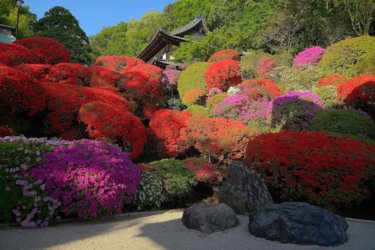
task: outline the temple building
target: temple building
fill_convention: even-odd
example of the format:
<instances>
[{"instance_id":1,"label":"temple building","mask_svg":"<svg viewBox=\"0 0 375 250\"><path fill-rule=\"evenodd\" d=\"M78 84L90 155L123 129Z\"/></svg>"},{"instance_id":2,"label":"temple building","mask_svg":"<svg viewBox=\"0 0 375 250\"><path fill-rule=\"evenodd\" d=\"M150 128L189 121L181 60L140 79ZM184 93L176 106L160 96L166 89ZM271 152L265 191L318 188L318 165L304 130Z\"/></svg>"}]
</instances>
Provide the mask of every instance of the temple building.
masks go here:
<instances>
[{"instance_id":1,"label":"temple building","mask_svg":"<svg viewBox=\"0 0 375 250\"><path fill-rule=\"evenodd\" d=\"M199 39L204 39L209 31L207 25L203 16L200 13L193 21L187 24L181 28L175 31L169 33L159 29L156 34L145 49L136 57L141 59L147 63L151 64L164 68L168 65L175 64L170 60L174 60L170 53L174 50L174 48L179 46L181 42L187 42L187 40L183 37L188 36L195 37Z\"/></svg>"},{"instance_id":2,"label":"temple building","mask_svg":"<svg viewBox=\"0 0 375 250\"><path fill-rule=\"evenodd\" d=\"M16 39L12 34L15 30L15 28L13 27L1 24L0 25L0 43L11 43L15 41Z\"/></svg>"}]
</instances>

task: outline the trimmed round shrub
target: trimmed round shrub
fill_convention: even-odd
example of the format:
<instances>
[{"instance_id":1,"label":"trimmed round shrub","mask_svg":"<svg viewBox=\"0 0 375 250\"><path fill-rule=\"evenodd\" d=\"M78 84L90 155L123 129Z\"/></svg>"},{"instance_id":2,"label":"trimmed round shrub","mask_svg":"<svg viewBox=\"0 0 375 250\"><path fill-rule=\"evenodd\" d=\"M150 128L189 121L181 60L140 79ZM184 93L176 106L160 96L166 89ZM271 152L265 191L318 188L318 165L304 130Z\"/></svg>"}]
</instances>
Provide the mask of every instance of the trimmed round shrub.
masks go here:
<instances>
[{"instance_id":1,"label":"trimmed round shrub","mask_svg":"<svg viewBox=\"0 0 375 250\"><path fill-rule=\"evenodd\" d=\"M45 98L43 94L44 88L39 83L35 82L28 76L20 71L13 68L8 67L4 65L0 65L0 109L2 113L7 113L10 111L11 113L22 112L27 112L28 116L33 116L38 112L44 110L45 106Z\"/></svg>"},{"instance_id":2,"label":"trimmed round shrub","mask_svg":"<svg viewBox=\"0 0 375 250\"><path fill-rule=\"evenodd\" d=\"M51 65L47 64L21 64L16 67L16 69L22 72L30 77L34 80L43 80L48 73L51 67Z\"/></svg>"},{"instance_id":3,"label":"trimmed round shrub","mask_svg":"<svg viewBox=\"0 0 375 250\"><path fill-rule=\"evenodd\" d=\"M195 104L200 105L204 104L205 94L205 93L203 90L199 89L193 89L188 91L187 91L182 98L182 103L187 106L190 106Z\"/></svg>"},{"instance_id":4,"label":"trimmed round shrub","mask_svg":"<svg viewBox=\"0 0 375 250\"><path fill-rule=\"evenodd\" d=\"M14 44L12 44L0 43L0 63L4 64L8 66L13 67L18 65L27 63L30 64L36 64L40 63L40 55L37 53L20 45Z\"/></svg>"},{"instance_id":5,"label":"trimmed round shrub","mask_svg":"<svg viewBox=\"0 0 375 250\"><path fill-rule=\"evenodd\" d=\"M226 91L230 86L234 86L240 84L242 81L240 73L239 61L229 60L224 60L214 63L208 67L207 71L205 72L206 86L209 91L212 88L218 88L222 90L222 91Z\"/></svg>"},{"instance_id":6,"label":"trimmed round shrub","mask_svg":"<svg viewBox=\"0 0 375 250\"><path fill-rule=\"evenodd\" d=\"M293 65L294 67L299 66L301 66L309 64L317 64L325 53L326 49L322 48L318 46L314 46L306 49L298 53L293 60Z\"/></svg>"},{"instance_id":7,"label":"trimmed round shrub","mask_svg":"<svg viewBox=\"0 0 375 250\"><path fill-rule=\"evenodd\" d=\"M149 126L149 131L151 132L152 136L157 142L157 149L161 151L161 153L165 154L170 157L174 157L185 152L188 148L190 146L186 144L181 136L181 133L186 130L186 122L191 116L190 112L174 110L168 110L166 109L155 112L150 121Z\"/></svg>"},{"instance_id":8,"label":"trimmed round shrub","mask_svg":"<svg viewBox=\"0 0 375 250\"><path fill-rule=\"evenodd\" d=\"M50 68L48 73L45 78L45 80L52 83L65 84L69 84L83 86L89 86L91 74L89 69L81 64L75 63L60 63L55 65L54 65Z\"/></svg>"},{"instance_id":9,"label":"trimmed round shrub","mask_svg":"<svg viewBox=\"0 0 375 250\"><path fill-rule=\"evenodd\" d=\"M255 137L247 143L245 162L249 167L261 174L274 197L279 198L283 201L305 201L333 209L345 206L349 206L364 200L370 194L366 183L374 178L373 168L375 164L375 146L346 136L332 136L325 132L304 132L284 131L276 134L268 133Z\"/></svg>"},{"instance_id":10,"label":"trimmed round shrub","mask_svg":"<svg viewBox=\"0 0 375 250\"><path fill-rule=\"evenodd\" d=\"M187 111L188 111L193 115L202 115L207 117L211 117L211 113L208 108L204 107L205 106L196 105L192 105L187 107Z\"/></svg>"},{"instance_id":11,"label":"trimmed round shrub","mask_svg":"<svg viewBox=\"0 0 375 250\"><path fill-rule=\"evenodd\" d=\"M368 115L362 113L352 109L337 110L333 109L334 110L326 110L318 113L313 120L308 130L315 130L319 131L321 130L334 133L346 134L355 136L361 138L369 138L375 141L375 127L374 123Z\"/></svg>"},{"instance_id":12,"label":"trimmed round shrub","mask_svg":"<svg viewBox=\"0 0 375 250\"><path fill-rule=\"evenodd\" d=\"M194 174L195 178L195 180L199 182L203 182L207 183L211 185L217 185L221 183L222 181L222 177L220 173L215 167L213 164L202 158L189 158L185 160L184 159L184 163L187 169L188 169Z\"/></svg>"},{"instance_id":13,"label":"trimmed round shrub","mask_svg":"<svg viewBox=\"0 0 375 250\"><path fill-rule=\"evenodd\" d=\"M255 99L263 97L264 98L268 98L269 100L273 99L282 95L282 94L279 88L272 80L263 78L256 78L258 79L253 79L243 82L239 87L243 89L243 90L250 98Z\"/></svg>"},{"instance_id":14,"label":"trimmed round shrub","mask_svg":"<svg viewBox=\"0 0 375 250\"><path fill-rule=\"evenodd\" d=\"M205 78L205 73L207 69L210 65L210 63L200 62L198 62L191 65L184 71L183 71L178 80L178 92L181 99L185 94L187 92L193 89L200 89L204 91L206 91Z\"/></svg>"},{"instance_id":15,"label":"trimmed round shrub","mask_svg":"<svg viewBox=\"0 0 375 250\"><path fill-rule=\"evenodd\" d=\"M221 50L217 52L214 53L208 60L208 62L212 63L217 62L224 60L230 59L231 60L240 61L241 59L241 55L237 50L231 49L227 49L225 50Z\"/></svg>"},{"instance_id":16,"label":"trimmed round shrub","mask_svg":"<svg viewBox=\"0 0 375 250\"><path fill-rule=\"evenodd\" d=\"M263 77L268 77L271 73L275 67L276 65L276 61L272 59L267 57L258 63L258 67L256 72L258 76Z\"/></svg>"},{"instance_id":17,"label":"trimmed round shrub","mask_svg":"<svg viewBox=\"0 0 375 250\"><path fill-rule=\"evenodd\" d=\"M340 74L347 77L353 77L362 74L366 73L371 74L375 74L375 37L371 36L362 36L360 37L352 38L341 41L330 46L320 61L319 66L323 71L327 75L335 73Z\"/></svg>"},{"instance_id":18,"label":"trimmed round shrub","mask_svg":"<svg viewBox=\"0 0 375 250\"><path fill-rule=\"evenodd\" d=\"M206 105L207 108L210 114L214 111L213 110L217 104L224 100L227 96L227 94L225 93L219 93L215 95L214 95L211 97L207 98Z\"/></svg>"},{"instance_id":19,"label":"trimmed round shrub","mask_svg":"<svg viewBox=\"0 0 375 250\"><path fill-rule=\"evenodd\" d=\"M324 104L324 108L326 108L335 107L337 104L337 87L335 86L325 86L323 87L313 88L313 92L318 95Z\"/></svg>"},{"instance_id":20,"label":"trimmed round shrub","mask_svg":"<svg viewBox=\"0 0 375 250\"><path fill-rule=\"evenodd\" d=\"M0 222L17 222L23 227L40 227L47 226L51 223L55 222L58 217L58 209L62 203L51 197L46 190L46 184L41 180L35 179L31 174L32 169L37 166L42 162L42 157L45 152L52 151L55 147L68 144L69 142L49 140L38 138L32 138L28 139L24 137L6 137L0 139Z\"/></svg>"},{"instance_id":21,"label":"trimmed round shrub","mask_svg":"<svg viewBox=\"0 0 375 250\"><path fill-rule=\"evenodd\" d=\"M116 71L100 66L92 66L88 68L90 72L90 80L89 85L92 87L119 87L124 85L125 83L125 78L123 75Z\"/></svg>"},{"instance_id":22,"label":"trimmed round shrub","mask_svg":"<svg viewBox=\"0 0 375 250\"><path fill-rule=\"evenodd\" d=\"M87 126L86 130L91 138L92 138L113 143L120 141L122 146L129 154L132 159L139 157L143 151L144 145L147 139L145 129L140 119L125 109L120 109L108 104L98 101L84 104L81 107L78 114L78 120L85 124Z\"/></svg>"},{"instance_id":23,"label":"trimmed round shrub","mask_svg":"<svg viewBox=\"0 0 375 250\"><path fill-rule=\"evenodd\" d=\"M163 81L167 87L172 88L171 85L176 86L179 78L182 72L177 70L168 69L164 69L166 70L163 70L163 77L164 81Z\"/></svg>"},{"instance_id":24,"label":"trimmed round shrub","mask_svg":"<svg viewBox=\"0 0 375 250\"><path fill-rule=\"evenodd\" d=\"M46 184L46 189L54 199L58 199L62 204L62 209L66 215L76 215L80 218L93 218L121 213L123 208L123 203L129 203L132 201L137 189L138 184L141 178L140 168L131 161L126 153L122 152L120 148L103 142L88 140L74 141L69 146L61 146L56 148L51 152L45 153L43 159L43 163L39 166L33 169L32 173L35 178L43 180Z\"/></svg>"},{"instance_id":25,"label":"trimmed round shrub","mask_svg":"<svg viewBox=\"0 0 375 250\"><path fill-rule=\"evenodd\" d=\"M273 128L281 126L282 129L300 131L308 128L316 114L321 111L324 103L320 100L319 96L309 91L289 91L286 95L279 97L272 101L271 105L272 115L272 120L271 124Z\"/></svg>"},{"instance_id":26,"label":"trimmed round shrub","mask_svg":"<svg viewBox=\"0 0 375 250\"><path fill-rule=\"evenodd\" d=\"M340 84L348 80L350 80L349 79L339 74L332 74L330 75L329 75L320 79L319 78L318 85L316 86L320 87L331 86L336 86L336 87Z\"/></svg>"},{"instance_id":27,"label":"trimmed round shrub","mask_svg":"<svg viewBox=\"0 0 375 250\"><path fill-rule=\"evenodd\" d=\"M54 64L66 62L70 62L69 52L64 46L64 45L50 38L46 37L31 37L17 40L13 43L21 45L38 53L40 56L42 63L49 64Z\"/></svg>"},{"instance_id":28,"label":"trimmed round shrub","mask_svg":"<svg viewBox=\"0 0 375 250\"><path fill-rule=\"evenodd\" d=\"M118 55L111 55L109 56L103 56L96 59L95 66L101 66L123 73L123 70L135 66L145 64L142 60L137 58L133 57Z\"/></svg>"}]
</instances>

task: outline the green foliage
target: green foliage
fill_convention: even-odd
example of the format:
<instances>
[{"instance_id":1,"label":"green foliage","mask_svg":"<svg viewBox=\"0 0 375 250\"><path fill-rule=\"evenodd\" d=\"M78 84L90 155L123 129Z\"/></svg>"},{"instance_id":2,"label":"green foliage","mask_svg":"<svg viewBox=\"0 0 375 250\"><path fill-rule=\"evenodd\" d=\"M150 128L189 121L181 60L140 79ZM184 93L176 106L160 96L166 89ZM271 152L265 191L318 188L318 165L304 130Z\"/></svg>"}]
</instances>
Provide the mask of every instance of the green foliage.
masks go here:
<instances>
[{"instance_id":1,"label":"green foliage","mask_svg":"<svg viewBox=\"0 0 375 250\"><path fill-rule=\"evenodd\" d=\"M375 74L375 37L369 36L363 36L355 38L347 39L339 42L329 47L323 56L319 64L319 66L323 72L327 75L337 73L349 77L357 76L357 75L366 73L371 74Z\"/></svg>"},{"instance_id":2,"label":"green foliage","mask_svg":"<svg viewBox=\"0 0 375 250\"><path fill-rule=\"evenodd\" d=\"M185 93L193 89L200 89L204 91L206 91L205 78L205 73L207 69L210 65L209 63L202 62L198 62L189 66L181 75L178 81L178 90L181 100Z\"/></svg>"},{"instance_id":3,"label":"green foliage","mask_svg":"<svg viewBox=\"0 0 375 250\"><path fill-rule=\"evenodd\" d=\"M326 108L330 108L335 106L337 102L337 88L334 86L326 86L322 87L317 87L313 88L313 92L319 95L321 100L323 101L325 109Z\"/></svg>"},{"instance_id":4,"label":"green foliage","mask_svg":"<svg viewBox=\"0 0 375 250\"><path fill-rule=\"evenodd\" d=\"M259 62L268 57L271 57L271 55L261 50L255 50L248 52L243 56L241 58L240 66L242 79L245 80L252 79L257 77L257 73L256 73Z\"/></svg>"},{"instance_id":5,"label":"green foliage","mask_svg":"<svg viewBox=\"0 0 375 250\"><path fill-rule=\"evenodd\" d=\"M316 115L309 128L309 130L322 130L334 133L346 134L351 135L364 139L368 138L374 140L375 140L375 126L373 122L370 117L357 111L353 109L349 109L339 110L333 109L331 110L326 110L321 112Z\"/></svg>"},{"instance_id":6,"label":"green foliage","mask_svg":"<svg viewBox=\"0 0 375 250\"><path fill-rule=\"evenodd\" d=\"M276 133L280 131L281 131L281 126L273 128L271 128L270 124L264 119L254 119L247 122L247 126L254 131L255 131L256 136L257 135L265 133L271 133L269 132Z\"/></svg>"},{"instance_id":7,"label":"green foliage","mask_svg":"<svg viewBox=\"0 0 375 250\"><path fill-rule=\"evenodd\" d=\"M187 109L192 115L203 115L207 117L210 117L211 115L211 113L206 107L198 105L190 105L192 106L188 106Z\"/></svg>"},{"instance_id":8,"label":"green foliage","mask_svg":"<svg viewBox=\"0 0 375 250\"><path fill-rule=\"evenodd\" d=\"M142 179L138 187L137 194L133 203L136 206L137 210L145 210L160 209L163 203L166 199L166 192L164 188L164 183L162 178L159 174L154 171L150 170L143 170L142 173Z\"/></svg>"},{"instance_id":9,"label":"green foliage","mask_svg":"<svg viewBox=\"0 0 375 250\"><path fill-rule=\"evenodd\" d=\"M84 31L80 28L79 23L76 19L70 12L70 11L62 7L57 6L52 8L45 13L44 17L39 20L35 25L35 31L36 35L44 37L49 37L63 44L69 51L71 61L88 65L91 64L91 58L89 53L91 52L91 48L89 43L89 39Z\"/></svg>"},{"instance_id":10,"label":"green foliage","mask_svg":"<svg viewBox=\"0 0 375 250\"><path fill-rule=\"evenodd\" d=\"M225 93L221 93L217 94L213 96L208 99L206 105L208 109L210 114L212 114L212 112L216 105L219 103L227 97L227 94Z\"/></svg>"}]
</instances>

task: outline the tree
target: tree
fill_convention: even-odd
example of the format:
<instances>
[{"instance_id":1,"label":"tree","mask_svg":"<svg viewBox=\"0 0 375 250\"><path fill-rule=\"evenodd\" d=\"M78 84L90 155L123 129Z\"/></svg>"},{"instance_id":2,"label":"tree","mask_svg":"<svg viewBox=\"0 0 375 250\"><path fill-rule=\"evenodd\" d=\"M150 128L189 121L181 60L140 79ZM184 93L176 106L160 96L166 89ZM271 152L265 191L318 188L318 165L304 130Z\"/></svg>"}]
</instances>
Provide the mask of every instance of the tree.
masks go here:
<instances>
[{"instance_id":1,"label":"tree","mask_svg":"<svg viewBox=\"0 0 375 250\"><path fill-rule=\"evenodd\" d=\"M90 64L91 62L90 54L91 48L89 43L89 39L84 31L80 28L79 23L75 18L70 12L70 11L62 7L58 6L51 9L45 13L44 17L39 20L35 25L35 31L36 35L44 37L49 37L61 43L69 50L70 54L71 61L84 64Z\"/></svg>"}]
</instances>

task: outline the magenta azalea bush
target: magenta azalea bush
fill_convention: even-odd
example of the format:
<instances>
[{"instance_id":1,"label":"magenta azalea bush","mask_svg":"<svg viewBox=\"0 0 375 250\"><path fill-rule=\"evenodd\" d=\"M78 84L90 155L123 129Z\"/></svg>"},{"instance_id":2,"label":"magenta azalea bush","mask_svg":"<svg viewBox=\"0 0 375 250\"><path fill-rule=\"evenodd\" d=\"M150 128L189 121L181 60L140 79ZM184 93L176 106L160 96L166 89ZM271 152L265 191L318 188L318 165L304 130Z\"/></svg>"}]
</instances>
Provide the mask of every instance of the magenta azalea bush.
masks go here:
<instances>
[{"instance_id":1,"label":"magenta azalea bush","mask_svg":"<svg viewBox=\"0 0 375 250\"><path fill-rule=\"evenodd\" d=\"M314 46L316 47L311 47L306 49L302 51L296 55L293 61L293 66L300 66L310 64L317 64L325 52L327 50L318 46Z\"/></svg>"},{"instance_id":2,"label":"magenta azalea bush","mask_svg":"<svg viewBox=\"0 0 375 250\"><path fill-rule=\"evenodd\" d=\"M126 153L116 146L102 142L90 140L73 141L70 145L57 147L51 152L44 153L43 162L40 166L33 169L32 173L34 178L43 180L46 184L46 189L53 198L62 202L62 209L66 215L74 214L81 218L93 218L121 213L123 208L123 203L130 203L134 196L141 178L140 168L131 161Z\"/></svg>"},{"instance_id":3,"label":"magenta azalea bush","mask_svg":"<svg viewBox=\"0 0 375 250\"><path fill-rule=\"evenodd\" d=\"M177 85L177 83L178 79L181 74L181 71L169 69L165 69L163 72L163 82L166 86L171 85Z\"/></svg>"}]
</instances>

